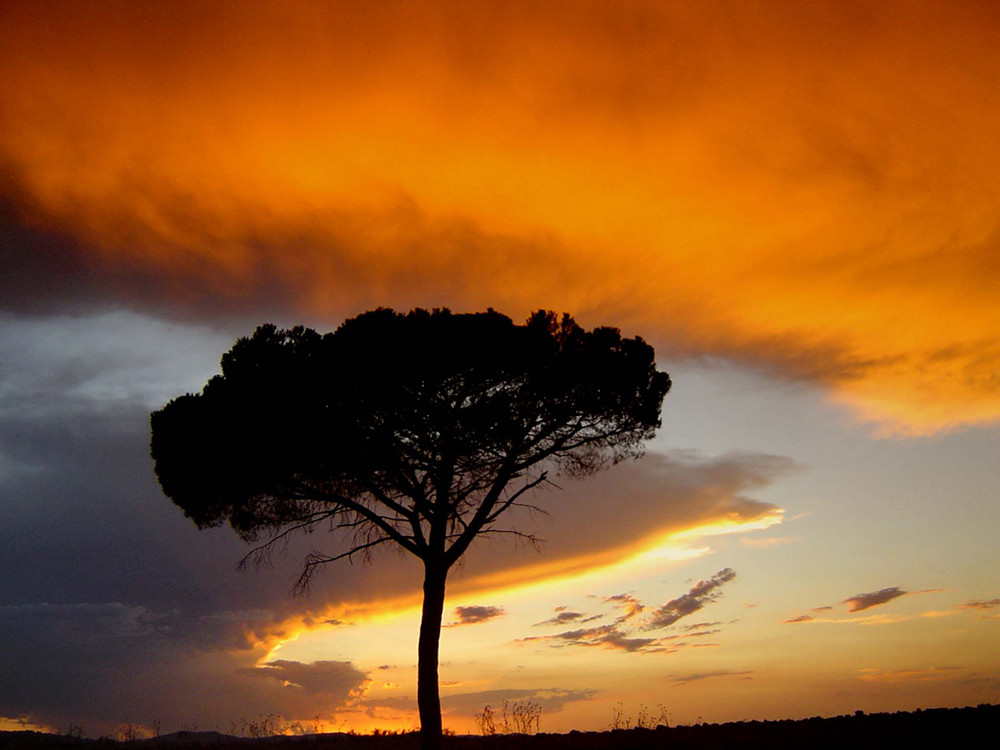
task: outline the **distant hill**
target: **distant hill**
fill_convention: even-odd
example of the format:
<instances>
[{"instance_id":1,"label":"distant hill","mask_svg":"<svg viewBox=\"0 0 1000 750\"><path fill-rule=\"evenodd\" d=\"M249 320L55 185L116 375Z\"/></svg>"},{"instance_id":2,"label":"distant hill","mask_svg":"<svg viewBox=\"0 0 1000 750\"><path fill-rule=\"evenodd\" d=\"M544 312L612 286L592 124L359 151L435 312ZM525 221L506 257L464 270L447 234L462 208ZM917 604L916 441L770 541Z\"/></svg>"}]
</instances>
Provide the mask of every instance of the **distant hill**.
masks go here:
<instances>
[{"instance_id":1,"label":"distant hill","mask_svg":"<svg viewBox=\"0 0 1000 750\"><path fill-rule=\"evenodd\" d=\"M856 714L824 718L818 717L800 720L752 721L686 726L557 734L475 736L469 735L444 738L446 750L505 750L509 748L532 750L713 750L717 748L837 748L875 748L921 746L951 747L977 740L988 744L1000 724L1000 705L984 704L976 707L919 710L912 712ZM86 739L35 732L0 732L0 750L103 750L198 750L414 750L420 746L417 734L380 735L324 734L262 738L238 738L215 732L178 732L151 739L122 742L106 739Z\"/></svg>"}]
</instances>

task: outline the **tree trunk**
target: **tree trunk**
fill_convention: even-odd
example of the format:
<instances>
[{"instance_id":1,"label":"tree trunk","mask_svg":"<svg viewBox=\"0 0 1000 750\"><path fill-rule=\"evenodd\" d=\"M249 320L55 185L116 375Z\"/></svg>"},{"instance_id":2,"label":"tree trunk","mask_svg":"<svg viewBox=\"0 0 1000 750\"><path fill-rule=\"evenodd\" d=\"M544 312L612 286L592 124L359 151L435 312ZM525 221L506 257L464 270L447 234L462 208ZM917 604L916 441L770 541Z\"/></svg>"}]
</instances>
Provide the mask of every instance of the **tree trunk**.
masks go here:
<instances>
[{"instance_id":1,"label":"tree trunk","mask_svg":"<svg viewBox=\"0 0 1000 750\"><path fill-rule=\"evenodd\" d=\"M425 577L423 587L423 602L418 647L418 676L417 699L421 728L421 746L423 750L437 750L441 747L442 724L438 677L439 646L443 612L447 568L442 561L425 561Z\"/></svg>"}]
</instances>

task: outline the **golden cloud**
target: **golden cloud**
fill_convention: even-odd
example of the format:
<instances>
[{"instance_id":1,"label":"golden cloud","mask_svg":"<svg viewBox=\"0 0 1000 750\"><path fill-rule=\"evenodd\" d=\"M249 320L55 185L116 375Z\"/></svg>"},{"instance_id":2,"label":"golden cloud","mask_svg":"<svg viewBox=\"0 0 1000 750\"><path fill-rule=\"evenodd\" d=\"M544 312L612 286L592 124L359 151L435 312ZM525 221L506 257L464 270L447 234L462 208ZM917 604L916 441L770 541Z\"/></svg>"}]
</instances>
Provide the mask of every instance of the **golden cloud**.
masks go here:
<instances>
[{"instance_id":1,"label":"golden cloud","mask_svg":"<svg viewBox=\"0 0 1000 750\"><path fill-rule=\"evenodd\" d=\"M74 264L157 292L174 305L197 305L203 297L242 307L273 293L306 316L338 317L377 304L499 308L519 316L538 306L573 311L585 325L609 321L642 333L673 355L727 357L826 385L832 397L891 434L923 434L1000 420L1000 300L994 290L1000 273L999 102L992 87L1000 72L998 19L979 3L892 2L839 4L602 3L566 3L289 3L172 3L160 6L8 2L0 35L0 166L18 224L71 237Z\"/></svg>"}]
</instances>

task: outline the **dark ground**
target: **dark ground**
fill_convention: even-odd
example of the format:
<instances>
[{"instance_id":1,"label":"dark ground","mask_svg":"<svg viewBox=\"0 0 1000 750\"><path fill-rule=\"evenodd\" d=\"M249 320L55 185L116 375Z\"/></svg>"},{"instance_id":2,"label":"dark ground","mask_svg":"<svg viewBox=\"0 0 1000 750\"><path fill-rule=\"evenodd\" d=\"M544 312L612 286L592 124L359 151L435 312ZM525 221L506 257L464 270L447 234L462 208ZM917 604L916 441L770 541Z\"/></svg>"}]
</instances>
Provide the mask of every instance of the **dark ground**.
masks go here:
<instances>
[{"instance_id":1,"label":"dark ground","mask_svg":"<svg viewBox=\"0 0 1000 750\"><path fill-rule=\"evenodd\" d=\"M952 747L972 741L989 743L1000 724L1000 706L984 704L977 707L919 710L909 713L856 714L824 718L817 717L801 720L757 721L656 728L556 734L445 737L444 750L505 750L512 747L533 750L643 750L647 748L669 748L673 750L725 748L887 748L913 746ZM333 734L253 739L232 737L214 732L181 732L152 739L121 742L108 739L86 739L34 732L0 732L0 750L198 750L417 750L420 743L416 734L372 736L368 735Z\"/></svg>"}]
</instances>

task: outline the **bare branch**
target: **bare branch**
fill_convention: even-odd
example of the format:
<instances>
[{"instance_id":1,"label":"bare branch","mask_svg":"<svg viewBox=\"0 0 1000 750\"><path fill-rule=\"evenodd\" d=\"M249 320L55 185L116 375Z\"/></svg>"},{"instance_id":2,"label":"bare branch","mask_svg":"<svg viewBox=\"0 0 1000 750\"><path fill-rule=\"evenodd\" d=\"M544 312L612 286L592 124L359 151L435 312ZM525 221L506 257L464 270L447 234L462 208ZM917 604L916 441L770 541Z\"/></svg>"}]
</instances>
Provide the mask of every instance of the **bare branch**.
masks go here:
<instances>
[{"instance_id":1,"label":"bare branch","mask_svg":"<svg viewBox=\"0 0 1000 750\"><path fill-rule=\"evenodd\" d=\"M316 567L346 558L350 560L355 555L363 552L367 554L372 548L393 540L386 537L380 537L367 543L358 545L343 553L333 556L327 556L313 552L308 555L302 572L293 588L293 594L303 594L308 592Z\"/></svg>"}]
</instances>

